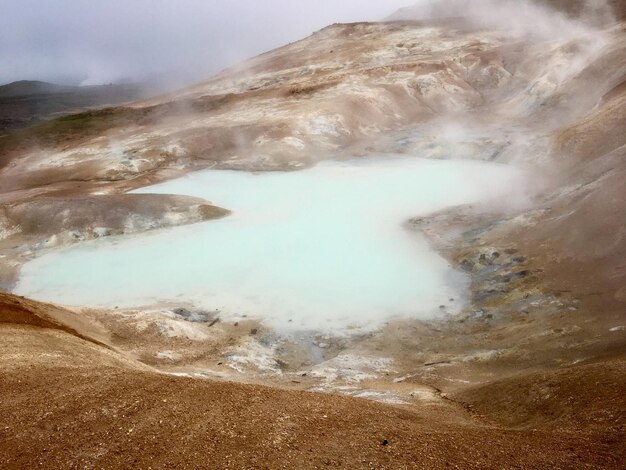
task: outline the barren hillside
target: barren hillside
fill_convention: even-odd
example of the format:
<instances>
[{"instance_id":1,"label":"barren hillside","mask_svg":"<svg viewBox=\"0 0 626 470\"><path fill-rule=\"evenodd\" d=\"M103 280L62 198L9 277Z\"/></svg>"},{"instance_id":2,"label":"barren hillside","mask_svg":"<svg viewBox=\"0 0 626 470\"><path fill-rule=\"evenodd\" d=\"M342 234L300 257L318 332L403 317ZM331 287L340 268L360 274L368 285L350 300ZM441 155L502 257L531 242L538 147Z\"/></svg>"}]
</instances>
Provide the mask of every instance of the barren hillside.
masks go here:
<instances>
[{"instance_id":1,"label":"barren hillside","mask_svg":"<svg viewBox=\"0 0 626 470\"><path fill-rule=\"evenodd\" d=\"M618 428L624 425L623 418L606 412L623 401L624 361L573 367L555 373L496 383L465 392L462 396L423 402L419 407L393 407L359 399L164 375L94 343L49 320L50 306L2 296L0 302L1 363L0 444L3 450L0 462L4 468L125 468L131 467L224 468L319 468L324 466L351 468L494 468L570 468L578 466L589 468L617 467L626 455ZM529 403L517 392L521 387L530 388Z\"/></svg>"},{"instance_id":2,"label":"barren hillside","mask_svg":"<svg viewBox=\"0 0 626 470\"><path fill-rule=\"evenodd\" d=\"M519 34L462 17L332 25L302 40L257 57L184 90L145 101L63 117L0 136L0 286L10 292L22 264L47 251L101 237L128 235L227 216L229 208L186 196L126 194L131 190L207 168L249 171L300 171L324 160L393 155L473 159L515 165L529 172L528 200L459 207L409 221L410 228L426 234L434 247L471 280L469 305L458 315L427 322L397 321L366 337L313 339L324 345L315 358L294 342L270 349L275 333L254 319L233 325L181 305L116 310L56 307L0 293L0 421L0 462L8 468L57 467L80 468L175 467L265 468L338 466L356 468L619 468L626 458L624 356L626 349L626 36L623 2L611 2L615 15L599 23L581 21L580 1L569 4L548 34ZM262 365L245 356L251 350L263 353ZM373 356L388 358L390 365L369 361Z\"/></svg>"}]
</instances>

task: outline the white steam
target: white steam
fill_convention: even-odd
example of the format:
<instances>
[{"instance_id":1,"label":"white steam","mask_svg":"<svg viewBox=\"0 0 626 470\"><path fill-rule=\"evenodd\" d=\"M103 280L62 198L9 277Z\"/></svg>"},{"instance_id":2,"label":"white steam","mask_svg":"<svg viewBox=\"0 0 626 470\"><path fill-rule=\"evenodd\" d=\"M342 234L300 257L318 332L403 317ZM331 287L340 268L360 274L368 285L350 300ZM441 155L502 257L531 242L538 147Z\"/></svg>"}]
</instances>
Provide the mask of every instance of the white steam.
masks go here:
<instances>
[{"instance_id":1,"label":"white steam","mask_svg":"<svg viewBox=\"0 0 626 470\"><path fill-rule=\"evenodd\" d=\"M464 18L473 25L493 30L499 30L515 37L542 40L560 40L577 37L587 34L598 25L609 23L613 18L612 11L606 0L586 0L575 19L566 14L534 1L527 0L421 0L413 6L400 10L388 19L393 20L424 20L454 18Z\"/></svg>"}]
</instances>

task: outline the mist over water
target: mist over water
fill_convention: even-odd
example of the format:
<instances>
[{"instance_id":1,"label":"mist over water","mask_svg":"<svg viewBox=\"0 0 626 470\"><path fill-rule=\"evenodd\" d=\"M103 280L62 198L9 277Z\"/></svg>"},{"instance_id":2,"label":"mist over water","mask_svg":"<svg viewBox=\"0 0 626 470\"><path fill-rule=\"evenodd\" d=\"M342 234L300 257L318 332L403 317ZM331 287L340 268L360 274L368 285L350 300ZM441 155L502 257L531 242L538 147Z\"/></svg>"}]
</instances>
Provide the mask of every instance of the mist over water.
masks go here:
<instances>
[{"instance_id":1,"label":"mist over water","mask_svg":"<svg viewBox=\"0 0 626 470\"><path fill-rule=\"evenodd\" d=\"M466 161L433 161L407 157L324 163L300 172L252 173L225 171L203 171L136 192L182 194L202 197L233 211L231 217L137 236L102 239L53 252L24 265L16 293L58 303L97 306L141 306L162 301L189 302L202 309L219 310L222 319L258 318L278 330L331 330L336 333L375 328L394 317L428 318L441 314L440 304L451 314L460 307L467 280L434 251L420 234L405 228L407 219L454 205L473 202L490 197L510 196L523 185L520 171L509 166Z\"/></svg>"}]
</instances>

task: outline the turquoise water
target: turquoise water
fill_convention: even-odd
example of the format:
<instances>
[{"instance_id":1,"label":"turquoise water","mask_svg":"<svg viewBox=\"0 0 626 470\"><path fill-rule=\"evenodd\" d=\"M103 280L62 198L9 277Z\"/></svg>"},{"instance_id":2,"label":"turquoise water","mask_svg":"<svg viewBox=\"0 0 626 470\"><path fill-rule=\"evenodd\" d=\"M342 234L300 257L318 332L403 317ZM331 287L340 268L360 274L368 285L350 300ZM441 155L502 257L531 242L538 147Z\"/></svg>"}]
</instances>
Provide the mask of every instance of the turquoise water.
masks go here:
<instances>
[{"instance_id":1,"label":"turquoise water","mask_svg":"<svg viewBox=\"0 0 626 470\"><path fill-rule=\"evenodd\" d=\"M407 219L450 206L508 194L520 184L520 171L508 166L468 161L436 161L405 157L322 163L311 169L297 172L250 173L227 171L205 171L137 191L143 193L163 193L199 196L233 212L223 219L134 236L104 238L51 252L24 265L15 292L42 300L75 305L131 307L166 302L186 302L206 310L220 310L222 319L259 318L272 327L285 330L325 330L337 333L375 328L394 317L428 318L440 314L443 304L449 313L460 307L460 300L466 287L466 279L430 248L422 235L405 229Z\"/></svg>"}]
</instances>

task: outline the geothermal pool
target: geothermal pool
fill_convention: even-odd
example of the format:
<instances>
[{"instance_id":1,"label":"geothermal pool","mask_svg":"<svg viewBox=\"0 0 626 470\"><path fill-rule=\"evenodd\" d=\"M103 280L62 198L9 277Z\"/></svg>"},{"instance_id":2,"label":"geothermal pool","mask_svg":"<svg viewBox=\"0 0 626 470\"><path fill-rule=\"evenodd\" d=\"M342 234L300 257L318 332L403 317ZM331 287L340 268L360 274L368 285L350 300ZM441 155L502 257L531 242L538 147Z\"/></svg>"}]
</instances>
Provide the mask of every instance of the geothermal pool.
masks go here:
<instances>
[{"instance_id":1,"label":"geothermal pool","mask_svg":"<svg viewBox=\"0 0 626 470\"><path fill-rule=\"evenodd\" d=\"M405 228L406 220L454 205L474 202L487 198L510 197L512 190L521 186L521 172L513 167L480 162L387 157L338 162L325 162L305 171L258 173L208 170L138 191L144 193L164 193L198 196L233 212L223 219L131 236L103 238L50 252L24 265L15 292L42 300L74 305L135 307L163 302L191 303L200 309L219 310L221 319L235 321L244 317L260 319L270 327L290 331L319 330L337 334L374 329L393 318L427 318L460 309L468 281L435 252L420 234Z\"/></svg>"}]
</instances>

